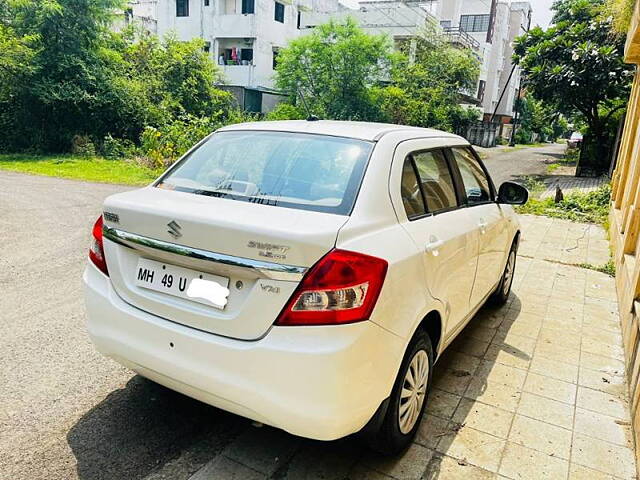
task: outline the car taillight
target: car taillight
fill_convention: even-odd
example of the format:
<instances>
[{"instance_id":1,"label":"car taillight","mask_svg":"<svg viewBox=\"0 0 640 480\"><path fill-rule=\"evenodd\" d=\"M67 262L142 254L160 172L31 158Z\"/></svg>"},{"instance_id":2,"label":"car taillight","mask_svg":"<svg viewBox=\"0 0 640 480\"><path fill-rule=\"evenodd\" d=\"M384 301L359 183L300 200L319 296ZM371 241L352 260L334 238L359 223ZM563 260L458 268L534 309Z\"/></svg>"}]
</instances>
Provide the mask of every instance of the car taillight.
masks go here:
<instances>
[{"instance_id":1,"label":"car taillight","mask_svg":"<svg viewBox=\"0 0 640 480\"><path fill-rule=\"evenodd\" d=\"M109 275L104 253L103 242L103 233L102 229L103 225L103 219L101 215L94 224L92 232L92 243L89 252L89 258L105 275Z\"/></svg>"},{"instance_id":2,"label":"car taillight","mask_svg":"<svg viewBox=\"0 0 640 480\"><path fill-rule=\"evenodd\" d=\"M327 325L353 323L369 319L380 293L387 271L388 263L382 259L358 253L335 249L330 252L321 259L309 270L276 321L276 325L283 326L306 325Z\"/></svg>"}]
</instances>

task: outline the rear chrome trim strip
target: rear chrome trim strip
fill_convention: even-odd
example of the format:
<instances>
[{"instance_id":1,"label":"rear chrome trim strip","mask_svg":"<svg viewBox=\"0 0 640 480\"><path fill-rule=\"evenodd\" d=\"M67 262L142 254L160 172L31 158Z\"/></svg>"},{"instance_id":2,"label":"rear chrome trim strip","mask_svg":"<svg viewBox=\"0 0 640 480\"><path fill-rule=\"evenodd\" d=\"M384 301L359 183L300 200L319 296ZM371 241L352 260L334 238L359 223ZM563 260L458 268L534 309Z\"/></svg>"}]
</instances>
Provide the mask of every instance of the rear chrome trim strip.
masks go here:
<instances>
[{"instance_id":1,"label":"rear chrome trim strip","mask_svg":"<svg viewBox=\"0 0 640 480\"><path fill-rule=\"evenodd\" d=\"M300 281L308 269L304 267L280 264L217 253L158 240L109 227L103 225L103 235L110 240L132 249L137 245L174 254L231 266L249 269L263 277L275 280L292 281Z\"/></svg>"}]
</instances>

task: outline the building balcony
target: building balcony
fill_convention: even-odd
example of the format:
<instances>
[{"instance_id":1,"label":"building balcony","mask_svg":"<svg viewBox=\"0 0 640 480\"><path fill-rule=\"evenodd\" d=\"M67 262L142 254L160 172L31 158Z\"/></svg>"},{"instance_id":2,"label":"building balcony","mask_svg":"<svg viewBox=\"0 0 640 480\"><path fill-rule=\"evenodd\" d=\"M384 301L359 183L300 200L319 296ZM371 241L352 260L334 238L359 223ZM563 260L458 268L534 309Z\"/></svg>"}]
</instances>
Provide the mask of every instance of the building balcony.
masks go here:
<instances>
[{"instance_id":1,"label":"building balcony","mask_svg":"<svg viewBox=\"0 0 640 480\"><path fill-rule=\"evenodd\" d=\"M256 14L224 14L215 16L213 20L213 28L212 30L217 38L256 37Z\"/></svg>"},{"instance_id":2,"label":"building balcony","mask_svg":"<svg viewBox=\"0 0 640 480\"><path fill-rule=\"evenodd\" d=\"M465 48L470 49L474 51L478 51L480 47L480 42L464 30L459 27L443 27L443 33L450 44Z\"/></svg>"},{"instance_id":3,"label":"building balcony","mask_svg":"<svg viewBox=\"0 0 640 480\"><path fill-rule=\"evenodd\" d=\"M227 84L237 86L249 86L253 85L254 79L254 73L255 65L221 65L220 68L222 69Z\"/></svg>"}]
</instances>

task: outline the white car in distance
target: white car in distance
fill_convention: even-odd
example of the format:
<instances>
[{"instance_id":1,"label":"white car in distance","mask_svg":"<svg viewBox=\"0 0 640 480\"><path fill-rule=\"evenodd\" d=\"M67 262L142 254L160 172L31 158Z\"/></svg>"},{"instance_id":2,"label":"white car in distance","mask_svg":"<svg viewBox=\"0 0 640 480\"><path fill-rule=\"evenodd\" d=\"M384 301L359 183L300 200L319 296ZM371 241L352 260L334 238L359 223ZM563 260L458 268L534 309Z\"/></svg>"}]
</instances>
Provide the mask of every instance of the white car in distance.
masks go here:
<instances>
[{"instance_id":1,"label":"white car in distance","mask_svg":"<svg viewBox=\"0 0 640 480\"><path fill-rule=\"evenodd\" d=\"M221 128L198 144L149 187L109 196L93 230L93 241L84 277L89 335L99 351L147 378L209 404L304 437L329 441L363 430L373 447L388 454L403 450L414 438L427 398L435 360L488 299L505 303L511 290L520 231L512 205L527 202L526 188L505 182L497 193L486 169L466 139L436 130L385 124L325 121L289 121L240 124Z\"/></svg>"}]
</instances>

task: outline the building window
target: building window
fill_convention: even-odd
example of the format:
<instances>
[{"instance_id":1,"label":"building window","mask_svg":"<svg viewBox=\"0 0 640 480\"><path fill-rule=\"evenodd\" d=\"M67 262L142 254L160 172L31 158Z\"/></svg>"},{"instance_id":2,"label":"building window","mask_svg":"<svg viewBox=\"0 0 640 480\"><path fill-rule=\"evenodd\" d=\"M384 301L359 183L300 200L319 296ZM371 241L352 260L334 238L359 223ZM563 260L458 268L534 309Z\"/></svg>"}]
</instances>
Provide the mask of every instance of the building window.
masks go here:
<instances>
[{"instance_id":1,"label":"building window","mask_svg":"<svg viewBox=\"0 0 640 480\"><path fill-rule=\"evenodd\" d=\"M210 6L210 0L204 0L204 6Z\"/></svg>"},{"instance_id":2,"label":"building window","mask_svg":"<svg viewBox=\"0 0 640 480\"><path fill-rule=\"evenodd\" d=\"M482 80L480 80L479 83L477 97L480 102L482 102L484 98L485 91L486 85L486 81Z\"/></svg>"},{"instance_id":3,"label":"building window","mask_svg":"<svg viewBox=\"0 0 640 480\"><path fill-rule=\"evenodd\" d=\"M272 69L275 71L278 63L277 58L278 58L279 50L277 49L273 49L272 65Z\"/></svg>"},{"instance_id":4,"label":"building window","mask_svg":"<svg viewBox=\"0 0 640 480\"><path fill-rule=\"evenodd\" d=\"M255 12L255 0L242 0L242 14L254 14Z\"/></svg>"},{"instance_id":5,"label":"building window","mask_svg":"<svg viewBox=\"0 0 640 480\"><path fill-rule=\"evenodd\" d=\"M240 54L240 58L241 64L246 65L248 65L252 64L253 58L253 49L251 48L242 48Z\"/></svg>"},{"instance_id":6,"label":"building window","mask_svg":"<svg viewBox=\"0 0 640 480\"><path fill-rule=\"evenodd\" d=\"M281 23L284 23L284 17L285 5L276 1L275 4L275 13L274 17L275 21L277 21Z\"/></svg>"},{"instance_id":7,"label":"building window","mask_svg":"<svg viewBox=\"0 0 640 480\"><path fill-rule=\"evenodd\" d=\"M450 29L452 25L452 21L450 20L444 20L440 21L440 26L444 29Z\"/></svg>"},{"instance_id":8,"label":"building window","mask_svg":"<svg viewBox=\"0 0 640 480\"><path fill-rule=\"evenodd\" d=\"M467 32L487 32L489 28L490 20L490 14L483 14L481 15L462 15L460 18L460 28Z\"/></svg>"},{"instance_id":9,"label":"building window","mask_svg":"<svg viewBox=\"0 0 640 480\"><path fill-rule=\"evenodd\" d=\"M176 16L179 17L188 17L189 15L189 0L176 0Z\"/></svg>"},{"instance_id":10,"label":"building window","mask_svg":"<svg viewBox=\"0 0 640 480\"><path fill-rule=\"evenodd\" d=\"M301 11L298 10L297 15L297 29L300 29L301 27Z\"/></svg>"},{"instance_id":11,"label":"building window","mask_svg":"<svg viewBox=\"0 0 640 480\"><path fill-rule=\"evenodd\" d=\"M204 46L203 49L205 53L210 53L211 49L211 43L210 41L206 41Z\"/></svg>"}]
</instances>

